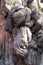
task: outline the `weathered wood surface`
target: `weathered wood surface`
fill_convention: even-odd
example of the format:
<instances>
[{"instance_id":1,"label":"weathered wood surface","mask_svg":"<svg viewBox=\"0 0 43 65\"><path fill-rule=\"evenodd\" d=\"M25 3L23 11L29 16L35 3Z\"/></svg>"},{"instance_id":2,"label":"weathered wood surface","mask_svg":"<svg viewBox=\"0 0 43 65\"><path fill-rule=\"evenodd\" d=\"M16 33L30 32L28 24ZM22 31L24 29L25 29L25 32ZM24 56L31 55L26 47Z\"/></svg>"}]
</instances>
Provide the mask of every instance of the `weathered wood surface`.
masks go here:
<instances>
[{"instance_id":1,"label":"weathered wood surface","mask_svg":"<svg viewBox=\"0 0 43 65\"><path fill-rule=\"evenodd\" d=\"M36 7L34 8L32 7L33 3L30 4L32 5L30 5L29 1L28 0L28 5L30 7L23 8L25 7L24 6L28 6L27 5L27 4L25 5L25 4L20 5L22 4L18 5L16 2L15 8L12 8L12 10L8 12L9 11L5 8L5 4L4 0L1 0L0 3L1 3L0 6L0 65L4 65L2 64L7 65L40 65L41 62L41 65L42 65L43 60L42 62L43 58L40 56L42 56L43 50L43 43L42 45L43 41L43 30L42 29L43 25L43 21L42 24L40 23L43 19L42 20L41 14L40 16L36 9ZM34 2L33 1L33 0L30 0L30 2ZM17 7L19 8L15 9L17 5ZM21 26L21 22L23 22L22 24ZM23 5L24 5L23 7L22 5ZM19 26L18 24L19 22Z\"/></svg>"}]
</instances>

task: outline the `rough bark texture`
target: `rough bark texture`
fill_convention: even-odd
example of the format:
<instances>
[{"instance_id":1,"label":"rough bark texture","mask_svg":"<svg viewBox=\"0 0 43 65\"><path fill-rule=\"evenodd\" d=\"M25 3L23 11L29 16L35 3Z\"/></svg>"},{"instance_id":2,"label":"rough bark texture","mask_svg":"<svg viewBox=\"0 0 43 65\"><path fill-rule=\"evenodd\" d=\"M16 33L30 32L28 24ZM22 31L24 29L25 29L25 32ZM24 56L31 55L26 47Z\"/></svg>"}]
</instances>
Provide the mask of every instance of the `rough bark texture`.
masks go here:
<instances>
[{"instance_id":1,"label":"rough bark texture","mask_svg":"<svg viewBox=\"0 0 43 65\"><path fill-rule=\"evenodd\" d=\"M26 0L24 4L24 0L22 2L21 0L22 4L19 4L15 3L16 5L13 4L13 8L12 6L10 11L8 7L8 10L5 6L5 1L4 0L0 0L0 65L41 65L39 64L43 65L42 63L43 61L42 62L43 58L42 59L43 55L43 13L41 13L37 11L37 8L34 4L33 6L34 2L33 0L28 0L30 1ZM6 1L6 2L10 2L8 1L10 0ZM11 7L11 3L9 4ZM11 1L13 0L9 1L11 2Z\"/></svg>"}]
</instances>

